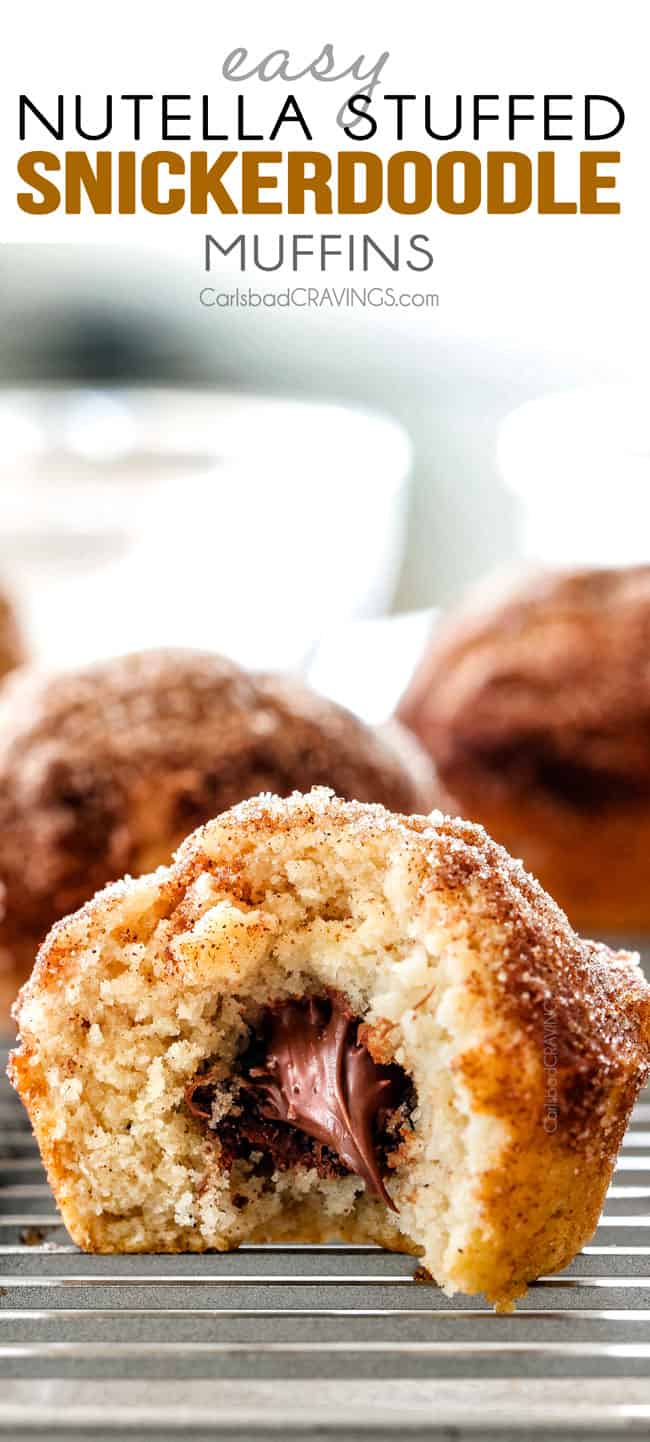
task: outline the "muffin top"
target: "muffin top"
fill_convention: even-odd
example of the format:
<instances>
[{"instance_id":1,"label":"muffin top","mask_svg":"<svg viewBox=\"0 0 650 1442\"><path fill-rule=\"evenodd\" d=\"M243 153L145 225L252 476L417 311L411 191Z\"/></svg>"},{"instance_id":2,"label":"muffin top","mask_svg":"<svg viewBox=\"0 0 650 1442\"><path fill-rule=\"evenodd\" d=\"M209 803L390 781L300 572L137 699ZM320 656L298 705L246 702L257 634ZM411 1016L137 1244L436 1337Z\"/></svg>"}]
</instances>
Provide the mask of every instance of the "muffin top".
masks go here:
<instances>
[{"instance_id":1,"label":"muffin top","mask_svg":"<svg viewBox=\"0 0 650 1442\"><path fill-rule=\"evenodd\" d=\"M478 995L489 977L491 1018L502 1013L515 1028L512 1045L529 1037L542 1052L552 1008L555 1060L562 1070L573 1069L565 1103L573 1124L584 1124L589 1060L612 1076L619 1064L647 1071L650 1037L650 991L637 954L578 936L565 914L523 865L492 839L481 825L434 811L428 816L391 814L382 805L342 801L325 787L305 794L253 796L189 833L168 867L149 877L118 879L53 927L40 949L36 965L16 1004L23 1045L29 1038L31 1001L50 992L78 1019L76 1003L71 1009L66 986L84 972L82 951L96 949L105 936L149 940L159 918L166 918L165 945L176 956L173 940L198 926L197 945L186 946L178 963L185 987L205 983L201 922L212 907L226 901L245 930L235 938L241 951L233 972L232 949L215 949L212 964L238 993L263 937L276 936L278 924L302 935L321 913L332 923L326 934L345 945L353 915L368 933L369 902L358 903L375 871L390 871L391 882L371 883L373 918L380 930L394 905L412 956L413 934L461 950L468 963L469 988ZM391 926L388 954L408 994L421 1006L422 974L416 969L400 971L400 947ZM364 946L346 951L351 973L375 972L381 949ZM504 1108L520 1109L521 1097L501 1097ZM298 948L292 965L304 977L303 951ZM96 990L102 976L87 976L89 989ZM277 900L288 891L288 906ZM320 861L315 879L314 856Z\"/></svg>"},{"instance_id":2,"label":"muffin top","mask_svg":"<svg viewBox=\"0 0 650 1442\"><path fill-rule=\"evenodd\" d=\"M650 566L537 575L486 605L480 591L471 605L437 629L397 712L425 744L435 762L443 785L453 794L472 795L480 785L482 798L493 803L516 794L534 794L588 812L646 802L650 794Z\"/></svg>"},{"instance_id":3,"label":"muffin top","mask_svg":"<svg viewBox=\"0 0 650 1442\"><path fill-rule=\"evenodd\" d=\"M192 651L166 650L132 654L52 677L25 668L7 683L0 708L0 877L5 889L5 935L42 933L55 919L85 901L100 886L124 873L148 871L168 859L176 846L192 828L246 797L270 790L283 794L326 782L344 797L380 801L401 812L426 808L428 800L408 759L347 711L315 694L293 679L249 674L221 656Z\"/></svg>"}]
</instances>

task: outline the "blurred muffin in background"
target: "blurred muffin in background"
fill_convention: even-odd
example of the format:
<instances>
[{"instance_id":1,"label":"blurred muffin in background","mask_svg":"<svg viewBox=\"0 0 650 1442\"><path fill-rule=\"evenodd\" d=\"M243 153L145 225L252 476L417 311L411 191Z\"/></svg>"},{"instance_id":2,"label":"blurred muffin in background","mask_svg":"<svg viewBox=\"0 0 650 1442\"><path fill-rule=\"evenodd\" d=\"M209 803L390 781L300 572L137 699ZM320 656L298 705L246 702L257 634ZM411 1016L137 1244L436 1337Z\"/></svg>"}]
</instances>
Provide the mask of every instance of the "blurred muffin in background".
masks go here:
<instances>
[{"instance_id":1,"label":"blurred muffin in background","mask_svg":"<svg viewBox=\"0 0 650 1442\"><path fill-rule=\"evenodd\" d=\"M0 937L5 973L13 990L31 967L38 943L55 921L87 900L109 880L150 870L167 860L187 833L235 803L265 790L283 794L327 784L342 798L378 802L397 812L427 811L432 801L430 763L407 733L406 745L395 744L389 731L384 738L343 709L291 679L248 673L219 656L187 649L137 653L50 677L25 668L7 683L0 707L0 877L5 901Z\"/></svg>"},{"instance_id":2,"label":"blurred muffin in background","mask_svg":"<svg viewBox=\"0 0 650 1442\"><path fill-rule=\"evenodd\" d=\"M26 649L13 602L5 592L0 591L0 681L11 671L26 660Z\"/></svg>"},{"instance_id":3,"label":"blurred muffin in background","mask_svg":"<svg viewBox=\"0 0 650 1442\"><path fill-rule=\"evenodd\" d=\"M568 913L574 924L592 930L650 930L650 566L537 575L488 603L481 589L460 612L438 627L396 712L427 748L441 783L437 802L445 810L477 820L531 870Z\"/></svg>"}]
</instances>

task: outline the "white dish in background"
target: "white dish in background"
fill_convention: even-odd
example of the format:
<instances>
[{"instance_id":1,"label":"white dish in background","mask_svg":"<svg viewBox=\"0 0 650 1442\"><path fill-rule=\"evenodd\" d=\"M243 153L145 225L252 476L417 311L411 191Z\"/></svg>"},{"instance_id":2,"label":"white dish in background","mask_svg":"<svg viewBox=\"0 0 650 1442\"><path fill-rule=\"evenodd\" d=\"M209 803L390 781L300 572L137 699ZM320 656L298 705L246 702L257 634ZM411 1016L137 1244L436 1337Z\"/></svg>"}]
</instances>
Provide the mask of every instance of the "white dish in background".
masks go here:
<instances>
[{"instance_id":1,"label":"white dish in background","mask_svg":"<svg viewBox=\"0 0 650 1442\"><path fill-rule=\"evenodd\" d=\"M552 393L514 409L501 424L497 446L498 462L507 487L516 497L520 507L522 548L526 558L546 565L609 565L630 564L650 561L650 382L599 385Z\"/></svg>"},{"instance_id":2,"label":"white dish in background","mask_svg":"<svg viewBox=\"0 0 650 1442\"><path fill-rule=\"evenodd\" d=\"M76 664L116 652L152 645L191 645L218 649L254 667L300 666L329 626L352 618L379 615L390 606L403 552L411 452L409 437L394 420L342 406L219 392L145 389L97 391L65 388L7 392L0 399L0 422L7 440L0 462L0 571L19 593L36 655L52 664Z\"/></svg>"},{"instance_id":3,"label":"white dish in background","mask_svg":"<svg viewBox=\"0 0 650 1442\"><path fill-rule=\"evenodd\" d=\"M321 640L308 667L308 679L317 690L350 709L370 724L380 724L390 717L413 674L424 650L437 613L433 610L419 610L373 620L361 620L330 629Z\"/></svg>"}]
</instances>

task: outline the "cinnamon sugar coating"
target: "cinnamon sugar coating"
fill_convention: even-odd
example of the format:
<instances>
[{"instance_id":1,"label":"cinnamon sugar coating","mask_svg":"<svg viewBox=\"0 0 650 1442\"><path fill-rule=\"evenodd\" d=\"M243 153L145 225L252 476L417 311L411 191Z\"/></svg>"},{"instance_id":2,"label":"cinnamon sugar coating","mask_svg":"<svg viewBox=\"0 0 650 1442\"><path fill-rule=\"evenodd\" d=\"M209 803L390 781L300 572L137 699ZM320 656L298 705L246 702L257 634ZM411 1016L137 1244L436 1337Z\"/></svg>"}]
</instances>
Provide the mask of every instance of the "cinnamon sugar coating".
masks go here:
<instances>
[{"instance_id":1,"label":"cinnamon sugar coating","mask_svg":"<svg viewBox=\"0 0 650 1442\"><path fill-rule=\"evenodd\" d=\"M431 797L408 762L353 715L292 679L250 674L220 656L187 650L162 650L129 655L51 677L24 670L11 680L0 708L0 880L5 889L6 913L0 936L7 958L33 959L35 944L57 918L78 906L105 883L125 873L138 874L168 860L187 831L244 798L268 789L284 794L295 788L327 783L343 796L379 801L404 812L429 806Z\"/></svg>"},{"instance_id":2,"label":"cinnamon sugar coating","mask_svg":"<svg viewBox=\"0 0 650 1442\"><path fill-rule=\"evenodd\" d=\"M21 1046L11 1059L10 1074L28 1108L66 1224L79 1245L101 1251L226 1249L247 1241L373 1241L415 1253L447 1291L478 1292L507 1307L533 1277L563 1267L592 1236L631 1108L647 1074L650 1049L650 990L634 957L579 938L555 903L479 826L442 817L404 817L317 791L305 796L252 798L190 835L171 867L146 878L114 884L52 930L18 1006ZM367 1191L360 1179L281 1169L263 1183L244 1171L234 1178L183 1099L202 1059L226 1081L246 1040L246 1015L275 998L320 995L334 985L363 1025L358 1034L378 1063L397 1062L413 1083L417 1100L409 1136L393 1159L387 1185L395 1211Z\"/></svg>"},{"instance_id":3,"label":"cinnamon sugar coating","mask_svg":"<svg viewBox=\"0 0 650 1442\"><path fill-rule=\"evenodd\" d=\"M525 861L582 927L641 926L650 921L650 869L642 860L647 854L647 819L650 802L650 566L536 576L486 605L481 590L472 604L438 627L397 712L430 752L440 778L439 804L481 821L506 846Z\"/></svg>"},{"instance_id":4,"label":"cinnamon sugar coating","mask_svg":"<svg viewBox=\"0 0 650 1442\"><path fill-rule=\"evenodd\" d=\"M484 613L468 614L442 626L398 710L430 748L444 784L452 788L469 772L479 774L492 793L536 789L579 809L594 811L650 799L650 565L627 569L587 571L536 577Z\"/></svg>"}]
</instances>

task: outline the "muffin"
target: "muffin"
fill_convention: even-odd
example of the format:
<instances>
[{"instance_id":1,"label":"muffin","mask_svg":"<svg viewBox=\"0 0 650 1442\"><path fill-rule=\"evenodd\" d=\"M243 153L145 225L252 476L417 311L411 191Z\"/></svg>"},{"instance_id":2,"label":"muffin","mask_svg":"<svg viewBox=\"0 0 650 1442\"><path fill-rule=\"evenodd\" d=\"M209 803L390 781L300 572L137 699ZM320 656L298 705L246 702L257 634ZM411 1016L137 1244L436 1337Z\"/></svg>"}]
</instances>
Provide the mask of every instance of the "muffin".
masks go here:
<instances>
[{"instance_id":1,"label":"muffin","mask_svg":"<svg viewBox=\"0 0 650 1442\"><path fill-rule=\"evenodd\" d=\"M0 681L11 671L23 663L26 658L24 642L14 605L8 595L0 591Z\"/></svg>"},{"instance_id":2,"label":"muffin","mask_svg":"<svg viewBox=\"0 0 650 1442\"><path fill-rule=\"evenodd\" d=\"M139 874L167 861L188 831L240 800L267 789L284 794L316 784L330 784L342 797L378 801L403 812L425 809L431 804L429 767L422 755L398 750L342 708L318 696L294 680L249 674L220 656L190 651L151 651L110 660L79 671L50 676L24 670L9 681L0 708L0 878L5 904L0 941L13 992L16 969L31 970L37 945L54 921L87 900L100 886L127 873Z\"/></svg>"},{"instance_id":3,"label":"muffin","mask_svg":"<svg viewBox=\"0 0 650 1442\"><path fill-rule=\"evenodd\" d=\"M440 779L439 805L480 822L513 854L520 857L568 913L574 925L595 931L644 932L650 928L650 566L535 576L486 606L480 592L478 602L438 628L397 712L427 748Z\"/></svg>"},{"instance_id":4,"label":"muffin","mask_svg":"<svg viewBox=\"0 0 650 1442\"><path fill-rule=\"evenodd\" d=\"M379 806L345 803L321 789L306 796L257 797L211 821L188 838L170 868L112 885L52 930L16 1009L22 1045L12 1056L9 1073L30 1114L50 1181L70 1235L84 1249L99 1252L230 1250L243 1243L320 1242L336 1238L412 1252L447 1292L478 1293L507 1308L535 1276L563 1267L594 1231L630 1110L647 1073L650 1044L650 991L634 957L576 937L565 917L534 880L477 826L454 819L395 816Z\"/></svg>"}]
</instances>

